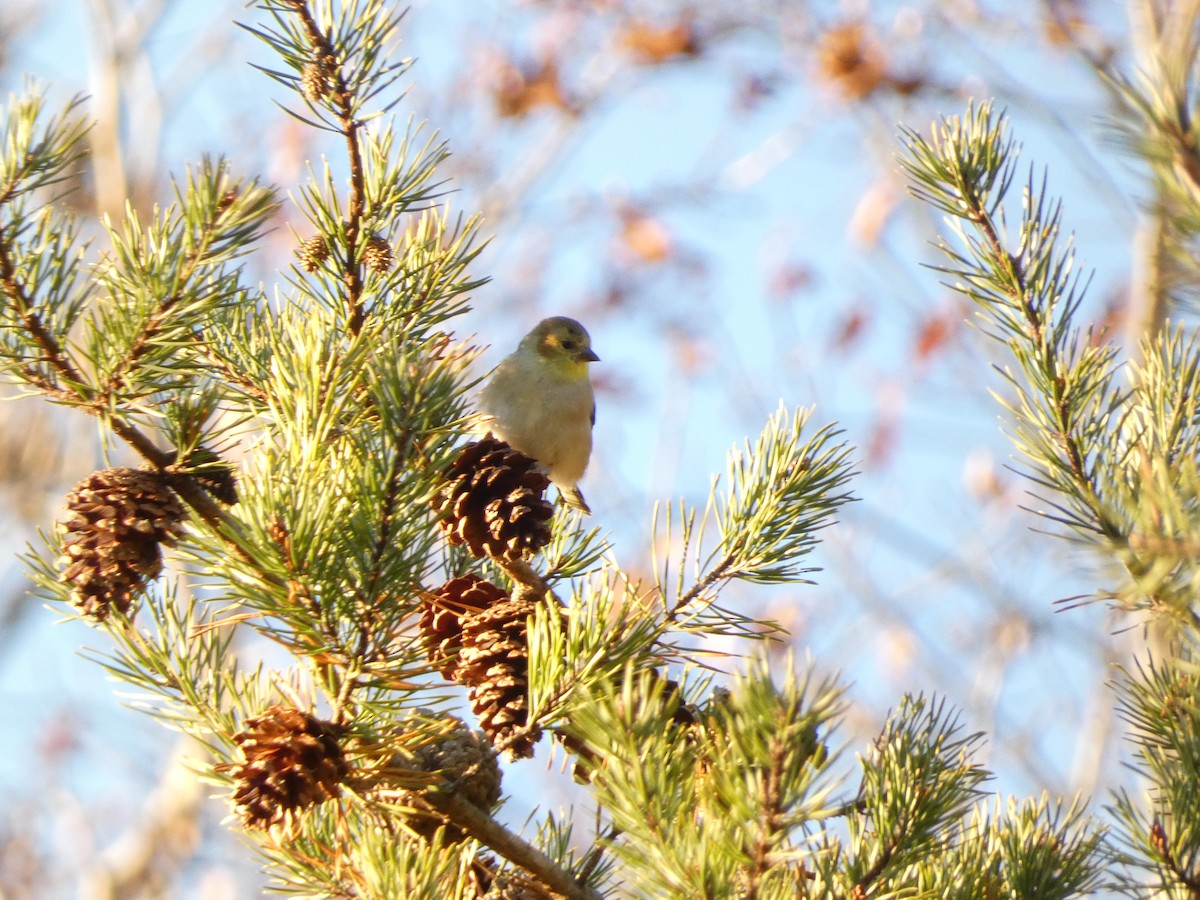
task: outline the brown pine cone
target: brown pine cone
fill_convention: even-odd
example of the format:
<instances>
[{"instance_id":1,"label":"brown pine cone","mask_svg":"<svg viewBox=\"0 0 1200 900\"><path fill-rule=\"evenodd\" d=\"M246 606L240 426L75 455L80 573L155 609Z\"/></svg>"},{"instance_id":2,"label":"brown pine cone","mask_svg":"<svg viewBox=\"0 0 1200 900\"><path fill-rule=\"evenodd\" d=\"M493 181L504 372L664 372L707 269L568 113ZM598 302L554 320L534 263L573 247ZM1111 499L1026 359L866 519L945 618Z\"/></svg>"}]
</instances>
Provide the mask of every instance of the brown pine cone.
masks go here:
<instances>
[{"instance_id":1,"label":"brown pine cone","mask_svg":"<svg viewBox=\"0 0 1200 900\"><path fill-rule=\"evenodd\" d=\"M329 259L331 254L328 243L323 235L317 234L303 241L297 249L296 253L305 271L311 273L316 271L322 263Z\"/></svg>"},{"instance_id":2,"label":"brown pine cone","mask_svg":"<svg viewBox=\"0 0 1200 900\"><path fill-rule=\"evenodd\" d=\"M489 435L483 439L467 445L444 472L446 483L432 501L432 508L440 517L439 524L451 544L465 544L474 556L513 561L529 557L547 544L551 536L550 522L554 507L543 497L550 482L533 459L514 450L507 444Z\"/></svg>"},{"instance_id":3,"label":"brown pine cone","mask_svg":"<svg viewBox=\"0 0 1200 900\"><path fill-rule=\"evenodd\" d=\"M316 103L326 98L330 93L333 86L329 71L321 62L314 60L307 63L301 72L300 85L301 93L310 103Z\"/></svg>"},{"instance_id":4,"label":"brown pine cone","mask_svg":"<svg viewBox=\"0 0 1200 900\"><path fill-rule=\"evenodd\" d=\"M266 829L277 826L290 827L299 811L337 796L350 771L340 742L344 729L293 707L275 706L259 716L247 720L245 729L233 737L244 757L243 763L227 765L237 785L232 796L235 810L247 827Z\"/></svg>"},{"instance_id":5,"label":"brown pine cone","mask_svg":"<svg viewBox=\"0 0 1200 900\"><path fill-rule=\"evenodd\" d=\"M128 614L136 595L162 571L161 545L172 546L182 534L185 510L162 476L156 472L120 467L97 471L78 483L65 499L72 517L59 527L65 534L60 564L66 566L59 580L72 584L72 602L83 613L100 622L114 609Z\"/></svg>"},{"instance_id":6,"label":"brown pine cone","mask_svg":"<svg viewBox=\"0 0 1200 900\"><path fill-rule=\"evenodd\" d=\"M430 660L438 665L442 677L452 680L456 678L464 617L481 611L508 597L504 590L472 573L451 580L436 592L426 596L419 624Z\"/></svg>"},{"instance_id":7,"label":"brown pine cone","mask_svg":"<svg viewBox=\"0 0 1200 900\"><path fill-rule=\"evenodd\" d=\"M394 260L392 248L388 241L382 237L373 234L368 239L363 251L363 262L369 270L380 274L388 272L392 267Z\"/></svg>"},{"instance_id":8,"label":"brown pine cone","mask_svg":"<svg viewBox=\"0 0 1200 900\"><path fill-rule=\"evenodd\" d=\"M526 730L528 723L527 681L528 671L527 620L537 607L534 601L524 599L503 601L462 619L461 647L455 679L468 687L470 703L482 729L494 745L503 742L510 758L525 758L532 755L534 745L542 736L538 727Z\"/></svg>"}]
</instances>

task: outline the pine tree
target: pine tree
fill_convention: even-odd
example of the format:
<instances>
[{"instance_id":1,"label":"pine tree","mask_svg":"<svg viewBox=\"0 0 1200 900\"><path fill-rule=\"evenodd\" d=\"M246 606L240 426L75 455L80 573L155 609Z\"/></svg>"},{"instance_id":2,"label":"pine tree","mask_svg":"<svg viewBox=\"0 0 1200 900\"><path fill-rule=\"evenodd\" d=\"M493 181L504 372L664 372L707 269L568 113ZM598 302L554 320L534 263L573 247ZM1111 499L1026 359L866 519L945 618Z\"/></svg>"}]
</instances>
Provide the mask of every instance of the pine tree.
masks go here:
<instances>
[{"instance_id":1,"label":"pine tree","mask_svg":"<svg viewBox=\"0 0 1200 900\"><path fill-rule=\"evenodd\" d=\"M843 688L804 665L773 673L754 646L777 628L721 604L729 583L805 583L819 534L850 500L854 452L833 425L814 426L811 411L780 408L755 441L734 450L704 509L664 505L652 525L653 546L666 549L645 581L619 569L599 529L547 501L547 483L530 460L497 442L473 439L471 365L480 350L454 332L479 281L477 222L451 215L437 171L449 148L417 126L400 133L391 115L410 64L394 57L400 18L380 1L268 0L250 29L278 59L262 72L294 93L292 115L335 139L340 152L293 189L295 262L270 285L252 285L242 262L282 209L276 192L215 159L194 166L150 222L106 223L107 248L92 258L55 190L78 160L84 128L75 105L52 117L35 91L8 103L0 168L0 358L6 374L49 401L95 417L105 444L134 450L142 467L114 466L85 476L67 498L68 517L29 562L43 597L112 640L96 661L133 691L146 712L203 743L211 756L197 775L214 783L280 889L317 897L1082 897L1106 883L1136 896L1200 896L1200 683L1194 666L1197 522L1198 343L1179 325L1148 335L1130 387L1119 383L1117 349L1077 323L1084 288L1043 181L1027 184L1016 234L1003 225L1017 157L1005 120L984 103L922 135L907 131L904 161L918 197L948 214L958 236L942 272L978 306L984 328L1012 351L1010 427L1053 522L1122 568L1118 585L1097 595L1173 625L1168 656L1125 671L1117 689L1147 793L1112 798L1113 837L1076 800L991 798L977 735L938 697L901 697L879 736L853 760L836 735ZM548 812L524 830L505 822L502 757L515 765L548 744L565 755L599 813ZM1123 85L1132 113L1143 109L1185 162L1196 144L1188 117L1167 118L1133 86ZM704 639L733 636L752 648L729 684L717 684L704 665ZM249 632L281 647L285 663L246 665L237 644ZM1171 206L1175 246L1187 246L1196 192L1188 181Z\"/></svg>"},{"instance_id":2,"label":"pine tree","mask_svg":"<svg viewBox=\"0 0 1200 900\"><path fill-rule=\"evenodd\" d=\"M1183 251L1194 244L1200 200L1195 134L1184 99L1194 94L1194 42L1161 45L1159 78L1113 86L1126 104L1125 134L1137 134L1135 149L1153 163L1162 258L1174 260L1175 283L1161 282L1136 358L1122 363L1113 336L1078 324L1086 283L1076 264L1071 240L1062 236L1063 207L1049 194L1046 177L1031 177L1022 189L1020 218L1013 234L1006 231L1005 201L1015 178L1018 152L1006 119L985 102L939 124L929 138L906 130L903 162L917 197L945 214L957 242L940 241L948 284L975 302L983 330L1007 347L1013 364L1000 370L1011 390L1005 402L1012 439L1038 492L1039 513L1113 572L1116 582L1089 599L1111 602L1160 638L1152 652L1121 673L1116 686L1118 707L1129 728L1133 767L1147 785L1143 798L1117 791L1109 811L1116 824L1110 843L1111 885L1131 896L1200 897L1200 789L1195 761L1200 760L1200 695L1197 688L1200 507L1200 344L1194 326L1167 321L1163 311L1172 308L1187 316L1188 286L1196 284L1200 269Z\"/></svg>"}]
</instances>

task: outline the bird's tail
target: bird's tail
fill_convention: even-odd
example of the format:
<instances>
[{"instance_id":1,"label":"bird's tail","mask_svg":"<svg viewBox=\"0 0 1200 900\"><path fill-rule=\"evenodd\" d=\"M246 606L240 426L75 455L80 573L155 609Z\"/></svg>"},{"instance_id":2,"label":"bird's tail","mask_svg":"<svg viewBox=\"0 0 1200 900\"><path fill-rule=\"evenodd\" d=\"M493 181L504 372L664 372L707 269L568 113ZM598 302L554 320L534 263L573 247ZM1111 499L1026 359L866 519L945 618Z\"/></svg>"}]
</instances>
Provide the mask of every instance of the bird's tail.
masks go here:
<instances>
[{"instance_id":1,"label":"bird's tail","mask_svg":"<svg viewBox=\"0 0 1200 900\"><path fill-rule=\"evenodd\" d=\"M569 507L577 509L586 514L591 515L591 510L579 489L576 487L559 487L560 495L564 503Z\"/></svg>"}]
</instances>

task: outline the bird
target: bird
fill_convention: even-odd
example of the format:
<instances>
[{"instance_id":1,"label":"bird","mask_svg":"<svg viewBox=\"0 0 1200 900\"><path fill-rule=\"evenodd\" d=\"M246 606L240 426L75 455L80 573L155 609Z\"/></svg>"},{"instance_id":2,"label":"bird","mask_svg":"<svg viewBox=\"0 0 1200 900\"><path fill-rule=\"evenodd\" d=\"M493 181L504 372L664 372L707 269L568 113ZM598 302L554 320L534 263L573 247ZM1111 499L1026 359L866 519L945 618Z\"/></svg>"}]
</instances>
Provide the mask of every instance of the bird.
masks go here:
<instances>
[{"instance_id":1,"label":"bird","mask_svg":"<svg viewBox=\"0 0 1200 900\"><path fill-rule=\"evenodd\" d=\"M543 319L521 340L516 350L500 362L479 396L483 422L493 435L540 464L566 504L589 515L591 511L577 485L589 464L595 415L595 401L588 366L600 359L592 348L589 334L579 322L561 315Z\"/></svg>"}]
</instances>

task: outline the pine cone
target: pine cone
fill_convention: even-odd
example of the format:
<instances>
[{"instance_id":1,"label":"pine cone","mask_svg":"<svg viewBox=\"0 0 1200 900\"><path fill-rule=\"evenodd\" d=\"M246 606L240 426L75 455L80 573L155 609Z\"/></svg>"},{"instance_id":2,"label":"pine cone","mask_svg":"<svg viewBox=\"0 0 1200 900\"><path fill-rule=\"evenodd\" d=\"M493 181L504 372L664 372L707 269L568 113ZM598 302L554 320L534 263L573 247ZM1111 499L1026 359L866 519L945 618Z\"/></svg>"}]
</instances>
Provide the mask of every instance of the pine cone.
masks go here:
<instances>
[{"instance_id":1,"label":"pine cone","mask_svg":"<svg viewBox=\"0 0 1200 900\"><path fill-rule=\"evenodd\" d=\"M60 563L66 566L59 580L73 584L72 601L81 612L101 622L114 607L122 614L128 613L135 597L162 570L161 544L173 545L181 535L185 510L159 473L120 467L95 472L76 485L65 499L72 518L59 526L65 535Z\"/></svg>"},{"instance_id":2,"label":"pine cone","mask_svg":"<svg viewBox=\"0 0 1200 900\"><path fill-rule=\"evenodd\" d=\"M300 81L301 94L311 103L317 103L329 95L332 89L332 82L327 67L320 62L314 60L307 63L302 71Z\"/></svg>"},{"instance_id":3,"label":"pine cone","mask_svg":"<svg viewBox=\"0 0 1200 900\"><path fill-rule=\"evenodd\" d=\"M483 895L482 900L553 900L557 895L551 893L527 876L515 871L506 871L497 875L487 893Z\"/></svg>"},{"instance_id":4,"label":"pine cone","mask_svg":"<svg viewBox=\"0 0 1200 900\"><path fill-rule=\"evenodd\" d=\"M319 234L311 237L302 242L296 252L305 271L311 273L316 271L322 263L330 258L330 248L324 236Z\"/></svg>"},{"instance_id":5,"label":"pine cone","mask_svg":"<svg viewBox=\"0 0 1200 900\"><path fill-rule=\"evenodd\" d=\"M523 734L528 723L527 686L528 666L527 619L537 607L534 601L523 599L503 601L462 619L461 647L455 679L467 687L472 708L484 732L494 744L504 741L509 758L526 758L532 755L534 744L541 738L541 729L536 727Z\"/></svg>"},{"instance_id":6,"label":"pine cone","mask_svg":"<svg viewBox=\"0 0 1200 900\"><path fill-rule=\"evenodd\" d=\"M390 270L393 264L393 251L387 240L377 235L372 234L368 240L363 252L363 262L369 270L378 273L385 273Z\"/></svg>"},{"instance_id":7,"label":"pine cone","mask_svg":"<svg viewBox=\"0 0 1200 900\"><path fill-rule=\"evenodd\" d=\"M235 809L247 827L266 829L281 825L286 829L291 826L298 811L338 796L350 770L340 742L344 729L292 707L274 706L259 716L247 720L246 729L233 736L244 757L244 762L223 767L232 771L236 786L232 797Z\"/></svg>"},{"instance_id":8,"label":"pine cone","mask_svg":"<svg viewBox=\"0 0 1200 900\"><path fill-rule=\"evenodd\" d=\"M461 720L451 716L457 727L449 734L417 749L413 755L413 767L428 772L441 772L448 782L446 789L451 790L485 811L490 811L499 800L501 793L501 772L495 753L482 734L470 730Z\"/></svg>"},{"instance_id":9,"label":"pine cone","mask_svg":"<svg viewBox=\"0 0 1200 900\"><path fill-rule=\"evenodd\" d=\"M458 655L461 648L462 620L465 616L481 611L508 597L502 589L476 575L468 574L447 582L440 590L426 597L419 624L430 660L438 665L442 677L455 680L458 665Z\"/></svg>"},{"instance_id":10,"label":"pine cone","mask_svg":"<svg viewBox=\"0 0 1200 900\"><path fill-rule=\"evenodd\" d=\"M468 444L444 473L446 484L432 501L432 507L441 518L439 524L451 544L465 544L473 555L513 561L531 556L547 544L551 537L550 522L554 507L543 498L550 481L537 467L536 461L514 450L505 443L489 435L480 441Z\"/></svg>"},{"instance_id":11,"label":"pine cone","mask_svg":"<svg viewBox=\"0 0 1200 900\"><path fill-rule=\"evenodd\" d=\"M686 727L696 724L698 720L696 708L686 702L683 695L681 686L678 681L668 678L665 683L663 696L666 703L675 705L672 715L672 723L679 726ZM655 669L655 678L662 678Z\"/></svg>"},{"instance_id":12,"label":"pine cone","mask_svg":"<svg viewBox=\"0 0 1200 900\"><path fill-rule=\"evenodd\" d=\"M419 748L412 755L411 768L426 772L440 772L445 780L428 791L452 791L486 812L492 810L500 798L502 774L495 754L483 733L472 732L461 720L451 716L456 728L449 734ZM438 829L444 826L446 840L457 842L467 839L466 833L447 823L444 817L420 802L423 792L414 792L414 813L405 818L409 827L419 835L430 839Z\"/></svg>"}]
</instances>

